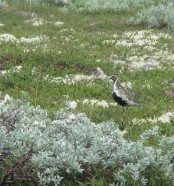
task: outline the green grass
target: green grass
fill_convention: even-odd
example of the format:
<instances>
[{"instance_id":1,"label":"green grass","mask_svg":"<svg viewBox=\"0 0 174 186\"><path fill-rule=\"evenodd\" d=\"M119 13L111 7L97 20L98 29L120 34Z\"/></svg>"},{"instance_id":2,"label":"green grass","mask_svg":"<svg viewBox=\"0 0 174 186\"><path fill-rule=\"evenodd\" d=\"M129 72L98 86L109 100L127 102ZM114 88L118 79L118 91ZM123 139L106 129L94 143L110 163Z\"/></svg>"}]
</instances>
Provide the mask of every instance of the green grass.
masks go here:
<instances>
[{"instance_id":1,"label":"green grass","mask_svg":"<svg viewBox=\"0 0 174 186\"><path fill-rule=\"evenodd\" d=\"M115 47L112 45L106 45L102 44L103 40L112 39L112 35L116 34L121 35L124 31L135 30L140 30L143 28L134 28L125 24L126 20L133 12L122 13L112 12L79 12L71 10L65 13L54 7L46 7L39 6L37 7L32 7L32 11L37 13L43 20L48 22L61 21L65 22L64 26L56 27L48 23L38 27L34 27L30 24L23 23L27 19L31 18L19 16L20 9L16 7L11 8L13 11L6 9L1 12L1 22L5 24L0 33L8 33L14 35L18 38L23 37L35 37L39 35L44 34L48 36L49 40L42 41L40 44L25 44L5 43L1 44L0 60L1 62L1 70L6 70L18 65L22 65L24 69L20 73L12 75L8 77L1 77L0 87L4 94L7 93L16 98L20 97L20 91L23 90L28 92L31 98L31 102L40 105L51 113L60 108L64 105L64 99L63 95L69 95L71 100L81 100L86 98L91 99L107 100L108 102L112 102L111 92L113 86L106 80L101 80L90 87L83 83L78 83L74 85L58 84L50 84L43 80L43 76L49 75L54 77L59 76L63 77L67 74L89 74L92 67L99 67L108 75L115 73L119 74L122 81L128 81L133 82L133 87L138 96L138 99L144 104L139 108L129 108L129 116L124 118L125 122L135 117L139 118L154 117L166 112L166 110L171 110L173 106L173 100L169 99L164 96L164 91L168 89L167 84L162 85L163 80L173 80L171 76L172 72L170 65L166 67L165 71L158 70L130 72L126 67L121 75L120 73L121 65L115 66L109 62L109 56L116 53L120 58L124 60L127 54L130 52L131 48L119 47ZM93 107L80 105L77 111L82 111L88 113L92 120L96 122L111 119L118 123L120 122L120 114L122 111L122 107L112 107L105 109L98 107ZM37 67L38 71L37 75L31 76L32 67ZM148 82L153 87L149 90L141 86ZM158 42L159 47L167 42L171 43L171 39ZM26 49L31 49L37 47L35 52L22 52ZM68 41L64 41L62 37L69 37L71 34L73 38ZM43 51L43 45L47 45L46 51ZM144 53L143 49L139 48L140 54ZM68 31L60 32L63 29L68 29ZM85 47L78 47L82 44L85 44ZM69 31L71 27L75 31ZM99 58L101 62L95 62ZM48 17L49 13L54 16ZM95 45L97 48L90 48ZM25 11L28 7L23 7ZM52 103L57 101L57 105ZM142 126L143 130L147 127Z\"/></svg>"},{"instance_id":2,"label":"green grass","mask_svg":"<svg viewBox=\"0 0 174 186\"><path fill-rule=\"evenodd\" d=\"M2 43L0 46L0 70L7 70L17 65L22 65L23 68L21 72L5 76L0 76L0 89L4 95L7 94L15 98L21 98L21 91L25 91L29 94L32 105L38 105L47 110L51 116L57 110L65 106L65 95L69 95L69 100L77 100L92 99L105 100L108 102L113 102L111 94L112 90L112 85L106 80L97 80L90 86L86 86L86 83L78 83L73 85L49 83L42 79L47 75L54 77L60 76L63 77L68 74L84 74L88 75L93 67L99 67L108 75L115 73L119 74L123 82L132 82L138 99L143 103L141 107L129 107L127 115L122 113L122 107L114 106L107 108L99 107L95 107L88 105L79 104L76 110L78 112L85 112L90 117L92 121L99 123L103 121L112 120L117 123L122 127L122 120L124 120L124 128L128 131L126 137L130 139L137 139L144 130L149 128L154 125L148 122L141 125L132 125L132 118L144 119L142 118L158 117L168 111L172 111L174 104L172 98L165 97L164 91L172 89L171 85L163 82L166 80L174 81L173 76L172 64L165 65L165 70L158 69L149 71L143 70L132 72L125 68L120 74L121 65L114 66L108 59L112 54L116 54L123 60L132 52L132 48L116 47L113 45L105 45L101 42L108 39L113 39L111 36L117 33L121 38L122 33L130 30L132 31L145 29L140 27L134 27L126 25L126 19L136 13L135 9L127 12L104 11L90 12L80 12L73 10L63 12L56 7L37 6L30 9L46 22L51 22L60 21L64 22L64 26L56 27L49 23L36 27L23 22L31 17L23 17L18 13L24 10L28 11L30 7L22 5L24 7L9 7L0 11L0 22L6 25L0 29L0 34L6 33L14 35L19 39L21 37L35 37L39 35L47 35L49 39L37 44L28 44ZM163 134L168 135L173 135L174 131L173 123L167 124L158 123ZM174 39L160 39L156 47L160 49L166 42L171 48ZM145 52L142 47L137 47L138 53L133 55L153 55L153 52ZM90 185L104 185L105 180L101 179L95 181L91 181ZM33 67L37 67L37 74L32 76L31 72ZM32 49L36 47L36 51L24 52L24 49ZM141 86L145 84L151 84L151 89ZM159 33L163 31L154 29L153 33ZM72 38L66 42L63 37ZM63 29L69 29L66 31L60 32ZM83 43L86 47L80 47ZM99 58L101 62L95 62ZM74 31L70 31L71 27ZM153 179L151 181L153 186ZM46 46L45 52L44 45Z\"/></svg>"}]
</instances>

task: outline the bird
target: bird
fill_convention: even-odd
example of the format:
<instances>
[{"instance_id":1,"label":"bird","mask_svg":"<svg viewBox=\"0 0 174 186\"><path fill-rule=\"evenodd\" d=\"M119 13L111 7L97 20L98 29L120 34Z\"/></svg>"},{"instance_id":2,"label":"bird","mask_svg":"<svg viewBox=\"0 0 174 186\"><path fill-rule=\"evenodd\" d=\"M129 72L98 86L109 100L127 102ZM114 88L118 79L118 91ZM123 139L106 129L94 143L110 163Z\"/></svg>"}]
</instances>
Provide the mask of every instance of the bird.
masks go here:
<instances>
[{"instance_id":1,"label":"bird","mask_svg":"<svg viewBox=\"0 0 174 186\"><path fill-rule=\"evenodd\" d=\"M120 84L119 79L117 75L113 75L109 78L112 79L114 83L113 85L113 89L112 96L113 98L117 103L118 104L124 107L125 106L137 106L142 105L138 102L134 101L133 96L131 93Z\"/></svg>"}]
</instances>

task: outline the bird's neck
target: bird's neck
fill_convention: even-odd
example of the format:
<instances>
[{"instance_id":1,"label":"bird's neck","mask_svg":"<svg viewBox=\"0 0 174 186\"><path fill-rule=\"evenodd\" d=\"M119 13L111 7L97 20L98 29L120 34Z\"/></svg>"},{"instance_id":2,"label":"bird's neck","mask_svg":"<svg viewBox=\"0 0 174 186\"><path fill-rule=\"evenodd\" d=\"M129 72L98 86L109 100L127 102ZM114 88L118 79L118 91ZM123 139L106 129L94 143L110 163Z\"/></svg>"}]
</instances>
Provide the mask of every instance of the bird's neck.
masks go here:
<instances>
[{"instance_id":1,"label":"bird's neck","mask_svg":"<svg viewBox=\"0 0 174 186\"><path fill-rule=\"evenodd\" d=\"M117 91L119 84L118 78L114 83L113 90L115 93Z\"/></svg>"}]
</instances>

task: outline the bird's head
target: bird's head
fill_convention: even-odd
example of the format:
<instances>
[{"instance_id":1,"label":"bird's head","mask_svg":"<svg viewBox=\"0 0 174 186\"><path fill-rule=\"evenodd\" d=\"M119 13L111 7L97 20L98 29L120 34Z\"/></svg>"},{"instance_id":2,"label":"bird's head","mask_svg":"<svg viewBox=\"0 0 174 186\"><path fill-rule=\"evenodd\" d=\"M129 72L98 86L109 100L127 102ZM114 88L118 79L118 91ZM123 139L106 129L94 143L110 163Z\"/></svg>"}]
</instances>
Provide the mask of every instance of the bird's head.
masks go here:
<instances>
[{"instance_id":1,"label":"bird's head","mask_svg":"<svg viewBox=\"0 0 174 186\"><path fill-rule=\"evenodd\" d=\"M113 75L108 79L112 79L113 81L114 82L118 80L118 77L115 75Z\"/></svg>"}]
</instances>

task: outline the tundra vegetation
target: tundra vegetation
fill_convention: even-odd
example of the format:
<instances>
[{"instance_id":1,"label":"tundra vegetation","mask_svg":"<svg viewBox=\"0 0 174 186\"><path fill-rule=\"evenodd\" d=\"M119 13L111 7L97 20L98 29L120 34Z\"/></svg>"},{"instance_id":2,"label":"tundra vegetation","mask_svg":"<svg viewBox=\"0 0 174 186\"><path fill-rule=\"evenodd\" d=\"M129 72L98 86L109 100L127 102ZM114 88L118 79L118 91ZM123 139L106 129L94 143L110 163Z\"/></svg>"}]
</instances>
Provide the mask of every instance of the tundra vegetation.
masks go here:
<instances>
[{"instance_id":1,"label":"tundra vegetation","mask_svg":"<svg viewBox=\"0 0 174 186\"><path fill-rule=\"evenodd\" d=\"M174 185L174 172L173 168L174 150L174 79L173 75L174 65L174 1L161 0L59 0L0 0L0 133L0 186L7 185L40 185L83 186L87 185L96 186L141 186L145 185L152 186L158 185L169 186ZM135 99L141 102L141 106L133 106L125 110L114 102L112 98L112 82L108 78L113 74L117 74L125 88L134 93Z\"/></svg>"}]
</instances>

